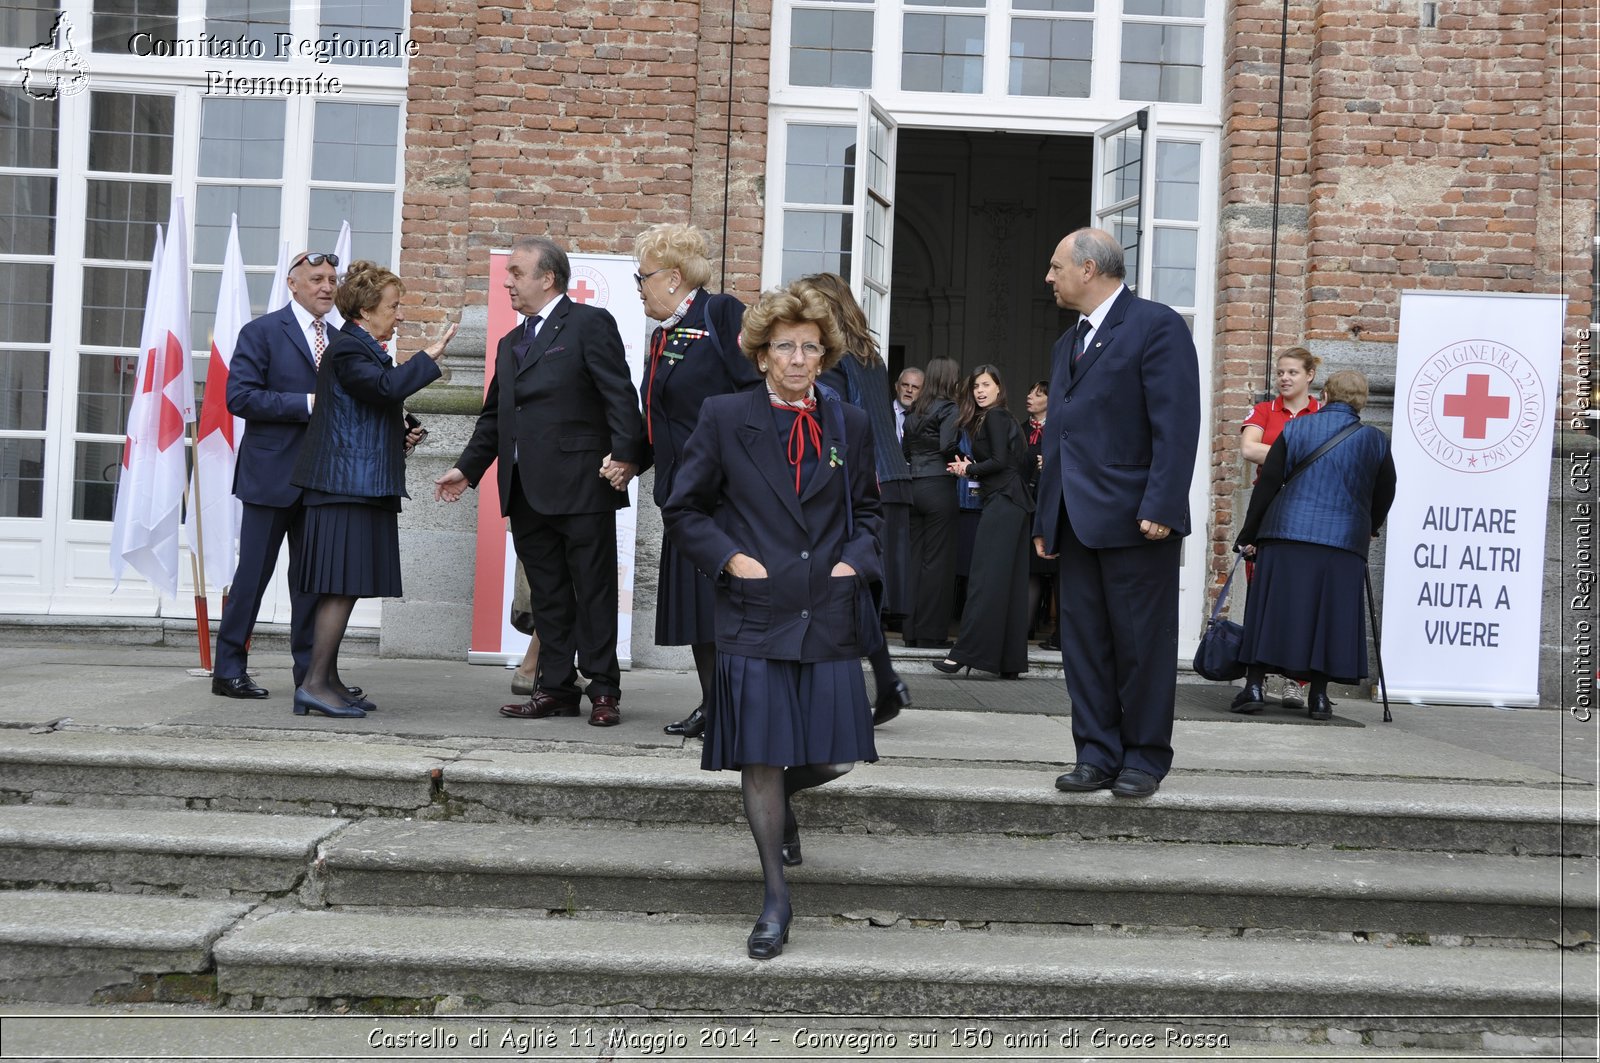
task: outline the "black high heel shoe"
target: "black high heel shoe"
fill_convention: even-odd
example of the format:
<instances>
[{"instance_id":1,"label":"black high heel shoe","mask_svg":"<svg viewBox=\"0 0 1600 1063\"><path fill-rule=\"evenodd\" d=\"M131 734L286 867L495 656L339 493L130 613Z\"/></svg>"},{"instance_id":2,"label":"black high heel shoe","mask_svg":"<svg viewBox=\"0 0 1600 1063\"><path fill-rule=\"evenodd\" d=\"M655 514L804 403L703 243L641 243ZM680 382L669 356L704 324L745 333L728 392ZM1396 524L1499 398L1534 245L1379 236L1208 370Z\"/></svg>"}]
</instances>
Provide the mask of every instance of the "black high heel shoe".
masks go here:
<instances>
[{"instance_id":1,"label":"black high heel shoe","mask_svg":"<svg viewBox=\"0 0 1600 1063\"><path fill-rule=\"evenodd\" d=\"M948 658L942 660L932 662L932 666L941 673L948 674L955 674L963 669L970 675L971 670L970 666L963 665Z\"/></svg>"},{"instance_id":2,"label":"black high heel shoe","mask_svg":"<svg viewBox=\"0 0 1600 1063\"><path fill-rule=\"evenodd\" d=\"M667 724L663 729L665 734L690 738L698 738L703 737L706 727L705 715L702 706L697 706L687 717L682 720Z\"/></svg>"},{"instance_id":3,"label":"black high heel shoe","mask_svg":"<svg viewBox=\"0 0 1600 1063\"><path fill-rule=\"evenodd\" d=\"M789 939L792 916L781 923L758 921L747 939L747 954L751 959L764 960L773 958L781 954Z\"/></svg>"},{"instance_id":4,"label":"black high heel shoe","mask_svg":"<svg viewBox=\"0 0 1600 1063\"><path fill-rule=\"evenodd\" d=\"M349 718L363 718L367 715L364 710L354 705L346 704L333 705L321 701L302 688L297 688L293 698L293 713L298 716L304 716L311 712L330 717Z\"/></svg>"},{"instance_id":5,"label":"black high heel shoe","mask_svg":"<svg viewBox=\"0 0 1600 1063\"><path fill-rule=\"evenodd\" d=\"M880 726L896 718L903 709L911 706L912 702L909 688L897 674L890 685L879 694L875 706L873 716L873 726Z\"/></svg>"}]
</instances>

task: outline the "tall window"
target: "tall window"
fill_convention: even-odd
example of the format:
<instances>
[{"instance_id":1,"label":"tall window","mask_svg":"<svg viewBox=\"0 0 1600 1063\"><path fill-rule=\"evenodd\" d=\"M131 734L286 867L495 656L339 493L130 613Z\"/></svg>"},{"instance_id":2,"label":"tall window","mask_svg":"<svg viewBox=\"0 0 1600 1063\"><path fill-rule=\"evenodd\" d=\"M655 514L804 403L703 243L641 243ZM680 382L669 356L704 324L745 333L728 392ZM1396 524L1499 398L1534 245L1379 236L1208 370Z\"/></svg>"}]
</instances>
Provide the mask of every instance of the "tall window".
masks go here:
<instances>
[{"instance_id":1,"label":"tall window","mask_svg":"<svg viewBox=\"0 0 1600 1063\"><path fill-rule=\"evenodd\" d=\"M849 88L869 88L872 80L873 14L871 0L833 0L821 3L806 0L793 7L790 26L789 80L792 85Z\"/></svg>"},{"instance_id":2,"label":"tall window","mask_svg":"<svg viewBox=\"0 0 1600 1063\"><path fill-rule=\"evenodd\" d=\"M1011 26L1008 92L1012 95L1087 98L1090 94L1091 57L1094 28L1092 17L1063 17L1067 15L1093 15L1094 0L1012 0L1013 16Z\"/></svg>"},{"instance_id":3,"label":"tall window","mask_svg":"<svg viewBox=\"0 0 1600 1063\"><path fill-rule=\"evenodd\" d=\"M264 310L278 254L282 215L282 188L287 100L279 99L205 98L202 103L194 219L192 318L192 341L197 350L208 351L231 219L237 214L241 252L246 268L252 310Z\"/></svg>"},{"instance_id":4,"label":"tall window","mask_svg":"<svg viewBox=\"0 0 1600 1063\"><path fill-rule=\"evenodd\" d=\"M854 197L857 128L853 126L791 124L788 128L785 173L782 279L786 282L814 272L834 272L845 278L851 278L852 214L849 209Z\"/></svg>"},{"instance_id":5,"label":"tall window","mask_svg":"<svg viewBox=\"0 0 1600 1063\"><path fill-rule=\"evenodd\" d=\"M1199 103L1202 97L1202 72L1204 56L1204 0L1124 0L1124 12L1120 95L1124 99L1162 102Z\"/></svg>"},{"instance_id":6,"label":"tall window","mask_svg":"<svg viewBox=\"0 0 1600 1063\"><path fill-rule=\"evenodd\" d=\"M392 105L319 102L316 106L310 209L310 246L332 250L343 221L348 220L352 230L352 257L374 259L387 265L392 254L395 202L397 191L399 109Z\"/></svg>"},{"instance_id":7,"label":"tall window","mask_svg":"<svg viewBox=\"0 0 1600 1063\"><path fill-rule=\"evenodd\" d=\"M984 0L908 0L903 29L903 49L901 87L907 90L960 93L978 93L982 91L985 35ZM939 9L959 8L978 9L978 14L949 13Z\"/></svg>"},{"instance_id":8,"label":"tall window","mask_svg":"<svg viewBox=\"0 0 1600 1063\"><path fill-rule=\"evenodd\" d=\"M33 100L17 88L0 88L0 518L37 518L42 516L46 415L50 361L51 307L56 243L55 217L58 176L58 103Z\"/></svg>"}]
</instances>

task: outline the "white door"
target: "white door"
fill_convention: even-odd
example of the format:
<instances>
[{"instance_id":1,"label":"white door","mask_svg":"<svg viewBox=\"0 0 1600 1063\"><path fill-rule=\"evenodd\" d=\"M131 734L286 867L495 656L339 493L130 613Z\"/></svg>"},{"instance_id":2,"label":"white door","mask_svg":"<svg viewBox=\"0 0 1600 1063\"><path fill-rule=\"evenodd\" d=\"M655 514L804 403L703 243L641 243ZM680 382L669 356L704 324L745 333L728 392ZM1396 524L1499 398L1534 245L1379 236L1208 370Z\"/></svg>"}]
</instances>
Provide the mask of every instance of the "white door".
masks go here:
<instances>
[{"instance_id":1,"label":"white door","mask_svg":"<svg viewBox=\"0 0 1600 1063\"><path fill-rule=\"evenodd\" d=\"M852 261L856 266L848 280L866 315L869 327L881 347L886 347L889 325L897 129L896 121L867 93L862 93L858 116L856 152Z\"/></svg>"}]
</instances>

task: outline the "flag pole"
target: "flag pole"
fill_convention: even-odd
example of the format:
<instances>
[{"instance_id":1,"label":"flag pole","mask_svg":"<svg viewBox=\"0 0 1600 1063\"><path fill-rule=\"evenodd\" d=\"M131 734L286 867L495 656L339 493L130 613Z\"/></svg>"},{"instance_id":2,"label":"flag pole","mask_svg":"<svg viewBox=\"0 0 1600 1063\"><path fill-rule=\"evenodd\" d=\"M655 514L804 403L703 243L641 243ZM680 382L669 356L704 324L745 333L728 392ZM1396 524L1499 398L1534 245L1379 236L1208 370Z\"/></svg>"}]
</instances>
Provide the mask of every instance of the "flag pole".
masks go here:
<instances>
[{"instance_id":1,"label":"flag pole","mask_svg":"<svg viewBox=\"0 0 1600 1063\"><path fill-rule=\"evenodd\" d=\"M207 597L204 573L203 550L203 509L201 505L198 474L190 476L188 486L190 510L194 518L194 532L191 537L190 548L194 579L194 600L201 669L208 675L213 671ZM188 426L192 454L197 464L199 460L198 423L191 421Z\"/></svg>"}]
</instances>

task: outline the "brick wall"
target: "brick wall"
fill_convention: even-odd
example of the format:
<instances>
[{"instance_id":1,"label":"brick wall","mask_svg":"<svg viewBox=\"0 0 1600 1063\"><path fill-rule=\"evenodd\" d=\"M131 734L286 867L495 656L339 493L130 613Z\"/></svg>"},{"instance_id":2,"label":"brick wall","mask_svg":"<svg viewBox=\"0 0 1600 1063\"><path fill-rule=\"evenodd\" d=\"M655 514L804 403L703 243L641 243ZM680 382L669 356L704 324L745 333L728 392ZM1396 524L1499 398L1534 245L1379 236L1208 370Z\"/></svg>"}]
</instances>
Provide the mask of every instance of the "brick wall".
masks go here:
<instances>
[{"instance_id":1,"label":"brick wall","mask_svg":"<svg viewBox=\"0 0 1600 1063\"><path fill-rule=\"evenodd\" d=\"M488 248L507 246L517 235L546 233L577 253L630 253L635 233L657 221L690 220L707 228L720 251L726 216L728 289L749 298L759 283L770 4L728 0L689 2L535 0L516 6L461 5L439 0L412 0L412 35L421 53L411 61L402 214L402 260L410 318L433 322L486 302ZM732 166L726 162L732 104Z\"/></svg>"}]
</instances>

